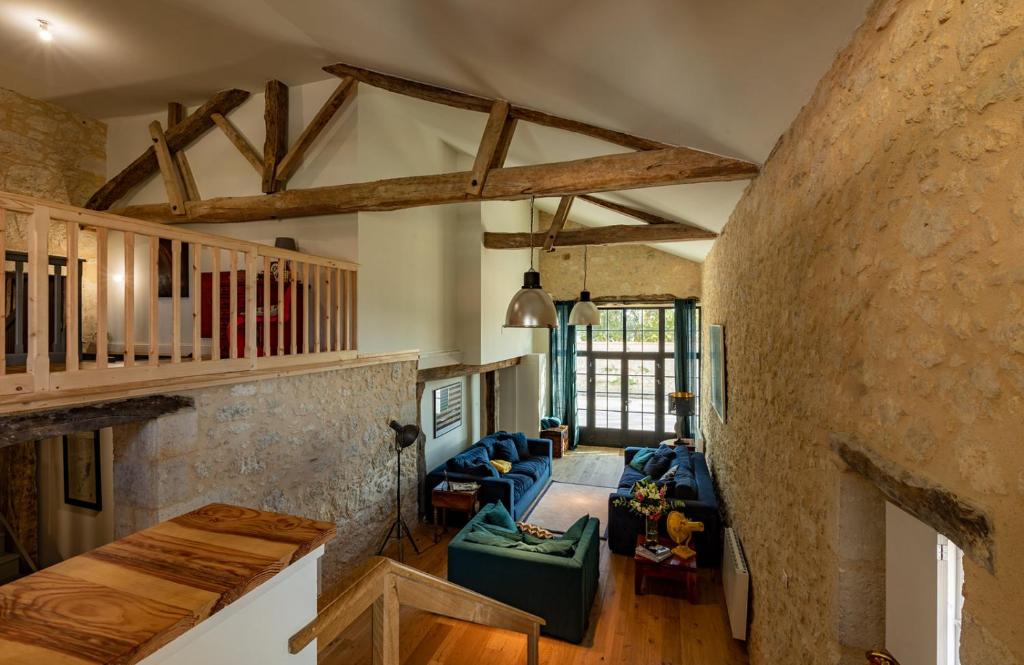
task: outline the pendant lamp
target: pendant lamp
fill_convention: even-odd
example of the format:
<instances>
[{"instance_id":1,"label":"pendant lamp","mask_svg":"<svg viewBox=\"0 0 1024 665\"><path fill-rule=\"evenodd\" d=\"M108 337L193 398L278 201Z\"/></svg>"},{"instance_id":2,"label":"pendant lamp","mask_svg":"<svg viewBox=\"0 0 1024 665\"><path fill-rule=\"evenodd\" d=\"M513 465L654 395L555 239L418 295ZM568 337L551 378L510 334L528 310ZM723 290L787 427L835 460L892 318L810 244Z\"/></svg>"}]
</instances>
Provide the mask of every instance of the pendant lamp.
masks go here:
<instances>
[{"instance_id":1,"label":"pendant lamp","mask_svg":"<svg viewBox=\"0 0 1024 665\"><path fill-rule=\"evenodd\" d=\"M531 196L530 215L530 269L524 273L523 286L514 296L508 305L504 327L519 328L557 328L557 316L553 301L548 293L544 291L541 285L540 273L533 268L533 255L534 251L532 240L533 234L534 200Z\"/></svg>"},{"instance_id":2,"label":"pendant lamp","mask_svg":"<svg viewBox=\"0 0 1024 665\"><path fill-rule=\"evenodd\" d=\"M600 325L601 318L599 310L591 300L591 294L586 288L588 264L588 246L585 246L584 255L584 274L583 289L580 293L579 301L574 306L569 316L568 323L575 326L589 326Z\"/></svg>"}]
</instances>

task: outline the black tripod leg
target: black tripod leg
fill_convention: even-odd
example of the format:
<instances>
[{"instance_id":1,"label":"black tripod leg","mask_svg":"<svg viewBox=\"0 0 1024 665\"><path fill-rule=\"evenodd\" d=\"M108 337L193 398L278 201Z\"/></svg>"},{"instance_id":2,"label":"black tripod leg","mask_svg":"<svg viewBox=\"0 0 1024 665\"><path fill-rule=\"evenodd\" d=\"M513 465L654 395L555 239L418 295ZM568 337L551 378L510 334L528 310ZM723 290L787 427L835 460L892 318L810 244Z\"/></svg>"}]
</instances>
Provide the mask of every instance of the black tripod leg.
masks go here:
<instances>
[{"instance_id":1,"label":"black tripod leg","mask_svg":"<svg viewBox=\"0 0 1024 665\"><path fill-rule=\"evenodd\" d=\"M382 554L396 527L397 521L392 523L387 534L383 540L377 552L378 556Z\"/></svg>"},{"instance_id":2,"label":"black tripod leg","mask_svg":"<svg viewBox=\"0 0 1024 665\"><path fill-rule=\"evenodd\" d=\"M413 537L412 531L408 527L405 523L403 518L399 517L402 527L404 527L405 532L409 539L417 555L421 553Z\"/></svg>"}]
</instances>

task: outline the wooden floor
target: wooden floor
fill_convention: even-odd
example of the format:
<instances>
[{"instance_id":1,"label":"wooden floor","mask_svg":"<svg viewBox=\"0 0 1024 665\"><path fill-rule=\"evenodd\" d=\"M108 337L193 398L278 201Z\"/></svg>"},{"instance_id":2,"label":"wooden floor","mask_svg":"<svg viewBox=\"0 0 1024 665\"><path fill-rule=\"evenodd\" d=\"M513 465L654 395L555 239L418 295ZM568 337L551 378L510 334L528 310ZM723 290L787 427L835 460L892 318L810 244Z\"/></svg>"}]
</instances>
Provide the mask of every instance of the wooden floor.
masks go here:
<instances>
[{"instance_id":1,"label":"wooden floor","mask_svg":"<svg viewBox=\"0 0 1024 665\"><path fill-rule=\"evenodd\" d=\"M592 609L590 631L582 644L577 645L542 637L540 647L541 665L743 665L748 662L743 645L730 637L720 581L709 572L702 571L699 602L694 606L681 598L650 594L635 596L633 583L634 565L632 557L611 554L603 540L600 563L601 583ZM401 609L401 665L524 665L526 661L525 636L439 617L409 608ZM555 480L580 484L614 484L622 470L621 449L581 448L553 464ZM320 662L329 665L371 665L369 610L321 657ZM447 576L447 543L453 532L435 545L431 540L432 529L422 526L416 535L423 554L406 558L409 564L437 576ZM329 589L323 598L332 596Z\"/></svg>"}]
</instances>

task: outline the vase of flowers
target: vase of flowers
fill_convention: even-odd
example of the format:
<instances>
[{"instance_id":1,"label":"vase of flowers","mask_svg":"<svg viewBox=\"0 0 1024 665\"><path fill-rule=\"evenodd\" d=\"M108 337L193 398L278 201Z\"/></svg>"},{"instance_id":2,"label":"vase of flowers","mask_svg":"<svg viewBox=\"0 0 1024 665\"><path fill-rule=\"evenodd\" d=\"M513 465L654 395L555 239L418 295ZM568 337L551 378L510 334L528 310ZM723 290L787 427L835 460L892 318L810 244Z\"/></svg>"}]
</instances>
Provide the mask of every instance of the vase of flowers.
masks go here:
<instances>
[{"instance_id":1,"label":"vase of flowers","mask_svg":"<svg viewBox=\"0 0 1024 665\"><path fill-rule=\"evenodd\" d=\"M631 512L645 518L645 539L647 543L658 542L658 525L661 518L668 508L668 503L665 497L667 487L660 487L652 480L645 479L637 482L633 487L630 495L614 499L612 504L618 507L626 506Z\"/></svg>"}]
</instances>

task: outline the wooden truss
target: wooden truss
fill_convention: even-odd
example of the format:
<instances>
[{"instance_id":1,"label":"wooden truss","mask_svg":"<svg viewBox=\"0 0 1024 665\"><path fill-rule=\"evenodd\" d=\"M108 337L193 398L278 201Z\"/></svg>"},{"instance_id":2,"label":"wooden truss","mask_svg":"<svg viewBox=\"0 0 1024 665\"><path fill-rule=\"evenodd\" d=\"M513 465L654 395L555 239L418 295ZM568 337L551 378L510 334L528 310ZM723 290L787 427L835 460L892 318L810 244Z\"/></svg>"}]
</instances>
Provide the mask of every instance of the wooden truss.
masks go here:
<instances>
[{"instance_id":1,"label":"wooden truss","mask_svg":"<svg viewBox=\"0 0 1024 665\"><path fill-rule=\"evenodd\" d=\"M549 114L503 100L487 98L339 63L323 68L341 79L338 87L291 148L287 147L287 87L275 80L267 83L265 119L267 131L262 156L227 117L249 94L238 89L222 92L184 119L180 105L170 107L166 132L156 122L149 128L155 145L95 193L87 207L105 210L141 182L160 171L168 193L168 204L131 205L116 211L127 216L172 223L199 222L238 222L367 211L383 211L467 201L512 200L551 196L563 197L549 234L537 236L545 248L580 242L589 231L561 232L574 196L664 228L659 230L638 226L608 227L604 229L625 229L622 242L703 239L715 234L594 197L590 193L665 185L748 179L759 173L757 164L661 142ZM330 121L355 95L357 82L441 104L489 114L471 171L399 178L286 191L287 180L298 170L307 152ZM260 175L262 195L200 199L182 150L215 125L219 128ZM503 166L518 120L588 135L636 151L569 161L519 167ZM529 246L514 234L490 234L490 246ZM611 231L593 228L599 237L611 237Z\"/></svg>"}]
</instances>

